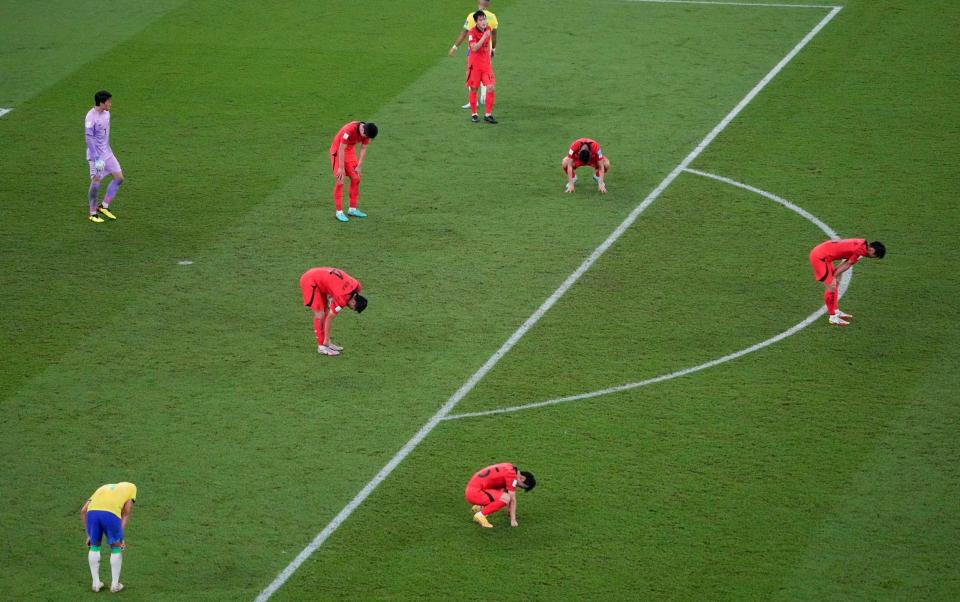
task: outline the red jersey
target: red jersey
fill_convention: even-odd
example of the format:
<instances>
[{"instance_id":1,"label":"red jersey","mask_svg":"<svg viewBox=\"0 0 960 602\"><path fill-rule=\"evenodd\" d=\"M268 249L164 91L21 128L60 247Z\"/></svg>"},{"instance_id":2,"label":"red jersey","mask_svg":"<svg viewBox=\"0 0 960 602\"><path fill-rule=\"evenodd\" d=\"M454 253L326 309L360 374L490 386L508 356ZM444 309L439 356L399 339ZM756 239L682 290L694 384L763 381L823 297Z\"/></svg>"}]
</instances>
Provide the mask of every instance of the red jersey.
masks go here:
<instances>
[{"instance_id":1,"label":"red jersey","mask_svg":"<svg viewBox=\"0 0 960 602\"><path fill-rule=\"evenodd\" d=\"M491 65L492 31L489 27L482 31L475 26L468 31L468 41L471 49L468 56L468 64L473 65ZM488 32L490 32L486 42L476 51L472 50L472 45L480 42L483 35Z\"/></svg>"},{"instance_id":2,"label":"red jersey","mask_svg":"<svg viewBox=\"0 0 960 602\"><path fill-rule=\"evenodd\" d=\"M602 150L598 142L589 138L581 138L576 140L571 144L567 155L577 160L578 159L580 149L583 144L588 144L591 156L587 164L596 163L598 159L603 157Z\"/></svg>"},{"instance_id":3,"label":"red jersey","mask_svg":"<svg viewBox=\"0 0 960 602\"><path fill-rule=\"evenodd\" d=\"M337 153L340 147L341 143L345 144L351 147L356 144L368 145L371 139L360 135L360 121L352 121L343 126L333 138L330 149L330 154L333 155Z\"/></svg>"},{"instance_id":4,"label":"red jersey","mask_svg":"<svg viewBox=\"0 0 960 602\"><path fill-rule=\"evenodd\" d=\"M868 255L867 246L867 241L864 239L847 239L836 241L827 241L816 246L811 252L811 257L815 257L828 262L832 262L838 260L847 260L853 265L862 257Z\"/></svg>"},{"instance_id":5,"label":"red jersey","mask_svg":"<svg viewBox=\"0 0 960 602\"><path fill-rule=\"evenodd\" d=\"M517 484L517 478L518 474L516 468L510 463L500 463L486 467L475 473L468 484L468 488L483 489L505 489L509 491L515 491Z\"/></svg>"},{"instance_id":6,"label":"red jersey","mask_svg":"<svg viewBox=\"0 0 960 602\"><path fill-rule=\"evenodd\" d=\"M313 284L313 295L324 294L332 298L332 305L331 310L335 314L339 313L347 304L352 293L361 291L362 285L356 279L339 269L330 267L319 267L309 270L305 276ZM313 305L305 299L305 306Z\"/></svg>"}]
</instances>

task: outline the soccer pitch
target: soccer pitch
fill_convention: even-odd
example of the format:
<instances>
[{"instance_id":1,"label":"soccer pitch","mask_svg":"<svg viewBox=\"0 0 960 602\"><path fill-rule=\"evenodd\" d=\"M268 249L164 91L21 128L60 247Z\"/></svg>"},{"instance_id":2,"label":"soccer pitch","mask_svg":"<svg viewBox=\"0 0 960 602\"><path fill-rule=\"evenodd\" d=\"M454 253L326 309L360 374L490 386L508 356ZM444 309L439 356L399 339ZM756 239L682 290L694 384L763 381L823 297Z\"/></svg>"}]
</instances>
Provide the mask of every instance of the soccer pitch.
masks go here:
<instances>
[{"instance_id":1,"label":"soccer pitch","mask_svg":"<svg viewBox=\"0 0 960 602\"><path fill-rule=\"evenodd\" d=\"M0 118L3 290L0 444L0 524L8 543L0 553L0 591L9 599L73 600L90 593L78 507L99 484L130 479L141 489L127 535L122 597L147 600L467 599L490 595L512 599L947 600L959 598L958 280L948 252L957 230L958 92L948 41L960 19L950 2L852 1L840 7L795 3L498 0L497 125L471 124L464 110L463 55L445 56L471 3L358 2L105 2L93 13L62 0L37 5L0 2ZM126 174L114 223L87 223L81 118L100 87L114 93L112 142ZM859 264L841 305L858 317L843 331L827 327L805 255L831 233L885 240L888 258ZM340 358L318 357L296 278L315 265L337 265L361 279L371 307L336 319L336 339L348 349ZM369 147L360 197L369 219L334 222L327 148L337 128L353 118L376 121L382 133ZM493 531L472 525L462 491L473 470L511 460L537 474L537 490L520 496L517 530L498 515ZM598 194L584 169L575 194L565 196L559 163L571 139L596 137L612 162L607 195Z\"/></svg>"}]
</instances>

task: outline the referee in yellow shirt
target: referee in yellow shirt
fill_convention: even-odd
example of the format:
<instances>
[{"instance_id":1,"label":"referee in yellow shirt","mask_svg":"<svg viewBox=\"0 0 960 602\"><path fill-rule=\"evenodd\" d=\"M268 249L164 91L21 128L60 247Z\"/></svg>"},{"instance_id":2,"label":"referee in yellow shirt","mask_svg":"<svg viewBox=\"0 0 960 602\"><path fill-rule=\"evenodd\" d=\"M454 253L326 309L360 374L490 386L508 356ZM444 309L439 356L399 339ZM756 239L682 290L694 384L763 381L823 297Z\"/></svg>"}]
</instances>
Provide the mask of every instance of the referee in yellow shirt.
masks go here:
<instances>
[{"instance_id":1,"label":"referee in yellow shirt","mask_svg":"<svg viewBox=\"0 0 960 602\"><path fill-rule=\"evenodd\" d=\"M111 571L112 577L111 592L120 592L124 587L119 581L122 562L122 552L125 548L124 534L137 494L137 486L129 482L122 482L113 484L106 484L98 488L81 508L81 515L87 534L88 558L92 579L92 591L98 592L104 587L99 577L100 554L102 538L105 534L111 549Z\"/></svg>"},{"instance_id":2,"label":"referee in yellow shirt","mask_svg":"<svg viewBox=\"0 0 960 602\"><path fill-rule=\"evenodd\" d=\"M478 9L484 12L487 18L487 23L492 32L491 35L491 59L495 54L497 45L498 27L498 21L496 16L493 12L489 10L490 0L478 0ZM469 30L475 26L474 15L475 10L468 14L468 15L456 41L447 54L452 57L456 52L465 39ZM486 86L481 85L479 104L485 105L486 91ZM470 108L469 102L461 107L465 109Z\"/></svg>"}]
</instances>

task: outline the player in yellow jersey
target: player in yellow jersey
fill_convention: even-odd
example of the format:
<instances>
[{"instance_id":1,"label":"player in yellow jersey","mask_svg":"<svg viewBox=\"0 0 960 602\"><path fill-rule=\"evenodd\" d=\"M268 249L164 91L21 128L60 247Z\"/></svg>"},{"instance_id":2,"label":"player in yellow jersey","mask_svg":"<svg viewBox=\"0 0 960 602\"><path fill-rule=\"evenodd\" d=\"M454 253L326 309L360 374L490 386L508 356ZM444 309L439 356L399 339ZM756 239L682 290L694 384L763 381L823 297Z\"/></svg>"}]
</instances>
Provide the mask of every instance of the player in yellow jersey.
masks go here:
<instances>
[{"instance_id":1,"label":"player in yellow jersey","mask_svg":"<svg viewBox=\"0 0 960 602\"><path fill-rule=\"evenodd\" d=\"M497 45L498 27L498 21L496 16L493 12L489 10L490 0L478 0L478 6L477 10L483 11L487 18L487 26L491 31L491 59L495 54ZM470 29L474 28L476 24L474 18L474 10L468 15L457 39L447 54L452 57L466 38ZM486 86L480 85L480 91L479 104L485 106L486 94ZM465 109L470 108L469 102L461 107Z\"/></svg>"},{"instance_id":2,"label":"player in yellow jersey","mask_svg":"<svg viewBox=\"0 0 960 602\"><path fill-rule=\"evenodd\" d=\"M97 593L104 587L99 577L100 553L102 539L105 533L111 549L111 571L112 577L111 592L120 592L124 587L119 581L122 562L122 551L126 548L124 534L137 494L137 486L129 482L122 482L113 484L106 484L98 488L81 508L81 514L87 534L88 558L92 579L92 590Z\"/></svg>"}]
</instances>

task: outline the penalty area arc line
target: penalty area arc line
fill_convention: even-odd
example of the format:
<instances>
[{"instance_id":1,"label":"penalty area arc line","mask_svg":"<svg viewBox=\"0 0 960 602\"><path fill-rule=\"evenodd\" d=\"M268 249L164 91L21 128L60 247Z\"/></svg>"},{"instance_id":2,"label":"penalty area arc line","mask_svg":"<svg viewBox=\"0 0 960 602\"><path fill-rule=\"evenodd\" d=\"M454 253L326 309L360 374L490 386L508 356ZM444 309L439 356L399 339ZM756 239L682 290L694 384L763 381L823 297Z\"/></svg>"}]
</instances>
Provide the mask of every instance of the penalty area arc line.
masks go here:
<instances>
[{"instance_id":1,"label":"penalty area arc line","mask_svg":"<svg viewBox=\"0 0 960 602\"><path fill-rule=\"evenodd\" d=\"M799 332L814 323L826 313L826 307L822 307L788 329L765 340L740 350L706 362L670 373L635 382L623 384L594 391L531 403L482 411L449 415L443 420L448 421L498 415L530 410L610 395L686 376L737 359L775 344ZM715 180L759 195L791 210L815 225L832 240L839 240L838 234L824 222L804 209L783 198L763 190L726 177L694 169L686 168L687 173ZM853 271L853 268L841 276L841 285L838 298L842 298L849 286Z\"/></svg>"},{"instance_id":2,"label":"penalty area arc line","mask_svg":"<svg viewBox=\"0 0 960 602\"><path fill-rule=\"evenodd\" d=\"M833 9L810 30L743 98L661 182L582 263L507 340L436 412L391 459L331 520L294 558L256 598L255 602L266 602L293 574L350 516L393 471L426 437L516 344L540 319L621 236L660 195L712 142L804 47L828 24L839 11L839 7Z\"/></svg>"}]
</instances>

